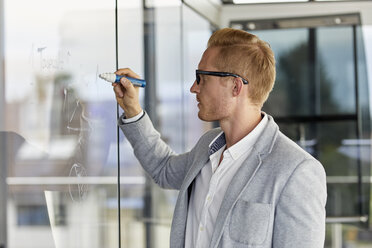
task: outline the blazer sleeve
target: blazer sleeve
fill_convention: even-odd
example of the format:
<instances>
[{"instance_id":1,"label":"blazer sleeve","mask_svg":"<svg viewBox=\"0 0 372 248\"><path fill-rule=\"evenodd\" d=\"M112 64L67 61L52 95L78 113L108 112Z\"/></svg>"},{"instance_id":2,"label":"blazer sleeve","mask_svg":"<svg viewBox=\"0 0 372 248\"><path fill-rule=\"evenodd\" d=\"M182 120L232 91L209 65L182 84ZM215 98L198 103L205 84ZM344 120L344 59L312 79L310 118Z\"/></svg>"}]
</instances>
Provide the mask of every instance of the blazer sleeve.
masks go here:
<instances>
[{"instance_id":1,"label":"blazer sleeve","mask_svg":"<svg viewBox=\"0 0 372 248\"><path fill-rule=\"evenodd\" d=\"M188 170L188 161L190 152L181 155L177 155L163 140L161 140L159 132L156 131L150 119L146 113L137 121L129 123L123 123L120 117L117 123L134 149L134 153L144 169L153 179L158 185L164 188L176 189L180 189L184 178Z\"/></svg>"},{"instance_id":2,"label":"blazer sleeve","mask_svg":"<svg viewBox=\"0 0 372 248\"><path fill-rule=\"evenodd\" d=\"M289 178L281 194L276 208L274 224L273 248L323 248L325 239L325 207L327 195L326 184L326 177L323 166L316 159L308 159L298 165Z\"/></svg>"}]
</instances>

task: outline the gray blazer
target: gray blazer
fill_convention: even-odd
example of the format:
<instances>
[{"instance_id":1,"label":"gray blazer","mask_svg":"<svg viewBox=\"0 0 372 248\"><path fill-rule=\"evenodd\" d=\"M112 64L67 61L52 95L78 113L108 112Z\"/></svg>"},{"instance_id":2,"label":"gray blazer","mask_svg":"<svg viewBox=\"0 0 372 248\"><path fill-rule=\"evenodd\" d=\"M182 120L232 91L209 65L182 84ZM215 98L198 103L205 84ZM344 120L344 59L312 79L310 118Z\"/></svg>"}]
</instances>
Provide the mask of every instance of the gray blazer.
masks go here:
<instances>
[{"instance_id":1,"label":"gray blazer","mask_svg":"<svg viewBox=\"0 0 372 248\"><path fill-rule=\"evenodd\" d=\"M212 236L210 247L288 248L319 248L324 246L325 230L325 207L327 194L326 187L326 177L323 167L319 162L280 132L272 117L268 116L269 120L261 136L255 145L251 153L233 178L227 190L216 220L214 232ZM144 168L157 184L165 188L178 189L179 193L172 222L170 244L171 248L184 247L187 215L190 188L195 178L209 159L208 151L210 142L222 131L218 128L209 131L203 135L192 150L180 155L176 154L160 139L160 135L154 128L146 113L141 119L133 123L125 124L119 119L119 125L133 147L135 155Z\"/></svg>"}]
</instances>

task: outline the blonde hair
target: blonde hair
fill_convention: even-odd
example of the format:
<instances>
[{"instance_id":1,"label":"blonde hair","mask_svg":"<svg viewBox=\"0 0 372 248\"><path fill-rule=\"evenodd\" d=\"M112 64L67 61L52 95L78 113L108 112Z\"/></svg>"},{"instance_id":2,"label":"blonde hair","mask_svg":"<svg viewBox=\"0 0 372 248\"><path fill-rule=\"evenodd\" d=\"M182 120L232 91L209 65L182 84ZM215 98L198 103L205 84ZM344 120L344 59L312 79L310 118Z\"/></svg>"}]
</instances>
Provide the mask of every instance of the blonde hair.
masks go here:
<instances>
[{"instance_id":1,"label":"blonde hair","mask_svg":"<svg viewBox=\"0 0 372 248\"><path fill-rule=\"evenodd\" d=\"M229 28L224 28L213 33L208 42L208 48L217 47L219 51L214 66L223 71L237 74L248 80L249 93L249 97L253 103L262 106L267 99L274 85L276 75L274 54L268 43L259 39L258 37L245 31Z\"/></svg>"}]
</instances>

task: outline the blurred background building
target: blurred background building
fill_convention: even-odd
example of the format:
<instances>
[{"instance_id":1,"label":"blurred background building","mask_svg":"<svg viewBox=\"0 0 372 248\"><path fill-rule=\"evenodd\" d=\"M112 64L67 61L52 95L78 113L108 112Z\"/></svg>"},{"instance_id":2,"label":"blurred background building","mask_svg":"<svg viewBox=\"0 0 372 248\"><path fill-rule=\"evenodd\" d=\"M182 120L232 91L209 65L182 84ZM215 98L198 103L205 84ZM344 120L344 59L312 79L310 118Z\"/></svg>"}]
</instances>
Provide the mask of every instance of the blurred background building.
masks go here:
<instances>
[{"instance_id":1,"label":"blurred background building","mask_svg":"<svg viewBox=\"0 0 372 248\"><path fill-rule=\"evenodd\" d=\"M84 0L0 0L0 248L41 248L45 247L84 248L106 247L157 248L169 247L169 231L177 192L158 188L142 170L128 142L117 128L116 121L121 112L117 107L111 85L97 77L102 72L113 72L118 68L129 67L148 81L148 86L141 90L141 101L163 138L177 153L188 151L197 141L201 134L217 125L198 120L196 97L189 92L199 60L213 31L223 27L232 27L249 31L270 43L277 60L277 81L264 110L275 118L283 132L322 162L327 173L328 189L326 247L339 248L372 247L371 198L371 121L372 39L372 1L272 0L259 1L247 0L118 0L114 1Z\"/></svg>"}]
</instances>

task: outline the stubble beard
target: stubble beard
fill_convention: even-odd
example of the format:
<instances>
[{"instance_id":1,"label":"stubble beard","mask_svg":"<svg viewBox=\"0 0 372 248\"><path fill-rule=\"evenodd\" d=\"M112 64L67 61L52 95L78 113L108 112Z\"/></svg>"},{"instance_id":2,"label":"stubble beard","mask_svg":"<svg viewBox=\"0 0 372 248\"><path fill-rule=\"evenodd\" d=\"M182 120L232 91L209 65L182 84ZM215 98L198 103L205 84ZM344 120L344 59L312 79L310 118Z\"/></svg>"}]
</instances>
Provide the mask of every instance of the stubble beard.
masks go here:
<instances>
[{"instance_id":1,"label":"stubble beard","mask_svg":"<svg viewBox=\"0 0 372 248\"><path fill-rule=\"evenodd\" d=\"M220 117L219 115L221 114L218 110L214 108L214 109L206 111L204 108L204 111L202 107L200 104L198 115L199 119L200 119L207 122L219 121Z\"/></svg>"}]
</instances>

